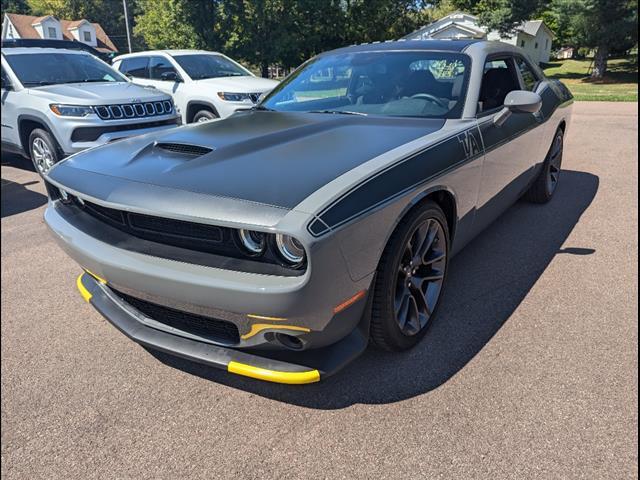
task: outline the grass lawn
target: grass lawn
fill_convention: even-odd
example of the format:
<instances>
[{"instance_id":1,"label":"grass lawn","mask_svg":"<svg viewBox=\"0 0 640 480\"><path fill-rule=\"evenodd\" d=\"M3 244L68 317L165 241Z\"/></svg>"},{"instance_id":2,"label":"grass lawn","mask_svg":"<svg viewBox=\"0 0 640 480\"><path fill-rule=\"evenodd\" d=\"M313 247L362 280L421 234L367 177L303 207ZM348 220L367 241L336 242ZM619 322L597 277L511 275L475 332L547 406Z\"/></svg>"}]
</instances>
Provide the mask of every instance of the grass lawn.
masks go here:
<instances>
[{"instance_id":1,"label":"grass lawn","mask_svg":"<svg viewBox=\"0 0 640 480\"><path fill-rule=\"evenodd\" d=\"M547 64L544 71L548 77L558 79L565 83L578 101L638 101L638 66L636 57L629 59L610 59L608 63L608 71L604 80L596 82L590 81L588 71L591 64L591 59L579 60L560 60Z\"/></svg>"}]
</instances>

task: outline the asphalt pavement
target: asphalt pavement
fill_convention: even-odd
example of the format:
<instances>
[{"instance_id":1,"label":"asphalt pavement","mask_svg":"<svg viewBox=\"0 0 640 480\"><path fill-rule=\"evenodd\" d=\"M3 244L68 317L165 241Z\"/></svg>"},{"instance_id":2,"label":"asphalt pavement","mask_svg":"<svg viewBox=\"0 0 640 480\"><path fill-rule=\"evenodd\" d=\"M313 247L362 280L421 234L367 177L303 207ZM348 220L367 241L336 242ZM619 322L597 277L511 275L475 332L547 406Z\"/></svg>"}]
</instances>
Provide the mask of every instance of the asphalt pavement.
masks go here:
<instances>
[{"instance_id":1,"label":"asphalt pavement","mask_svg":"<svg viewBox=\"0 0 640 480\"><path fill-rule=\"evenodd\" d=\"M336 376L314 385L288 386L258 382L149 351L129 341L82 300L74 285L80 268L59 249L47 232L42 217L46 202L43 185L26 160L2 155L1 335L2 479L206 478L459 478L637 479L638 361L638 182L637 103L577 103L565 146L564 169L557 196L545 207L518 202L453 260L447 293L439 317L424 342L408 353L390 354L370 350Z\"/></svg>"}]
</instances>

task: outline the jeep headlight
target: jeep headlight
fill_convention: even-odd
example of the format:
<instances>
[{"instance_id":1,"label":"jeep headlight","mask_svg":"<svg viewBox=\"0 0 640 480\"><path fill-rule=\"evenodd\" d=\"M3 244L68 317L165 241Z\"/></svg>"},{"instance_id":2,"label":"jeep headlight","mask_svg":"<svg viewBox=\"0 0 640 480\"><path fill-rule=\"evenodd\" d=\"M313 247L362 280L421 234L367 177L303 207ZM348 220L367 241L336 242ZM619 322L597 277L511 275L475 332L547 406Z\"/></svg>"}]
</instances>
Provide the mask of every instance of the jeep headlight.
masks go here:
<instances>
[{"instance_id":1,"label":"jeep headlight","mask_svg":"<svg viewBox=\"0 0 640 480\"><path fill-rule=\"evenodd\" d=\"M51 104L50 108L52 112L59 116L70 117L85 117L93 113L92 107L88 106L69 105L61 104Z\"/></svg>"},{"instance_id":2,"label":"jeep headlight","mask_svg":"<svg viewBox=\"0 0 640 480\"><path fill-rule=\"evenodd\" d=\"M221 92L218 92L218 94L219 98L225 101L238 102L239 102L246 100L251 98L248 93Z\"/></svg>"}]
</instances>

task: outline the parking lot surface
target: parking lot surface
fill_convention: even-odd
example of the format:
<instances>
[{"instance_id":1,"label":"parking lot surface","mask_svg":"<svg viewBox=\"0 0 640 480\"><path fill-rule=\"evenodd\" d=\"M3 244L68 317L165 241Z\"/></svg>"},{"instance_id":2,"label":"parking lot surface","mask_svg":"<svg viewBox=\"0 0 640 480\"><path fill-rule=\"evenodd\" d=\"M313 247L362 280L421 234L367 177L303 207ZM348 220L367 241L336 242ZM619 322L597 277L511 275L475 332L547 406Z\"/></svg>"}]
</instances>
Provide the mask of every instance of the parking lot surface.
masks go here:
<instances>
[{"instance_id":1,"label":"parking lot surface","mask_svg":"<svg viewBox=\"0 0 640 480\"><path fill-rule=\"evenodd\" d=\"M452 261L448 290L437 322L420 345L406 354L389 354L370 350L341 373L318 384L296 387L262 383L148 351L128 340L82 300L74 285L80 269L55 245L42 220L46 199L43 186L27 161L8 155L2 157L2 477L7 479L212 478L637 478L638 338L638 216L637 103L577 103L565 147L564 172L557 195L549 205L516 204Z\"/></svg>"}]
</instances>

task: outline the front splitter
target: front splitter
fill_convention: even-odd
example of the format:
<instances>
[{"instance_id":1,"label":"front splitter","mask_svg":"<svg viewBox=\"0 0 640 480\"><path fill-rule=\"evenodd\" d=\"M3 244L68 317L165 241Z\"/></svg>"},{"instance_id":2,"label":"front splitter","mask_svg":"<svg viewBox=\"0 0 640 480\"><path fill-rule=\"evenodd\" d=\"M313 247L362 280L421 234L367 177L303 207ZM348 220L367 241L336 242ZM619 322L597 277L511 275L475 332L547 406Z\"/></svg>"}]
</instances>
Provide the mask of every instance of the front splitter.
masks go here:
<instances>
[{"instance_id":1,"label":"front splitter","mask_svg":"<svg viewBox=\"0 0 640 480\"><path fill-rule=\"evenodd\" d=\"M101 285L104 281L84 272L77 278L77 286L83 298L92 305L114 326L132 340L144 346L200 363L226 370L232 373L266 381L287 384L305 384L317 382L321 379L337 372L363 352L366 348L368 341L368 322L364 321L348 335L338 342L323 348L300 351L260 351L259 354L200 342L152 328L141 322L110 298Z\"/></svg>"}]
</instances>

